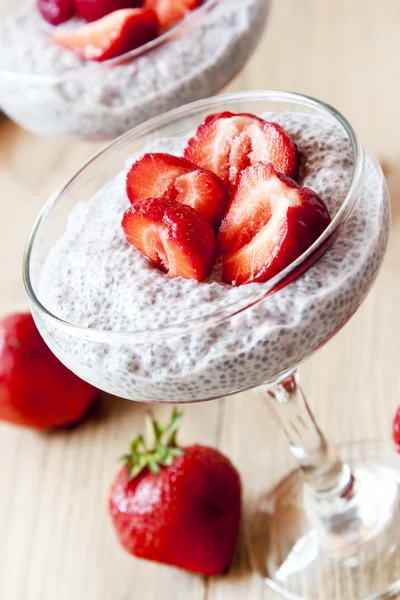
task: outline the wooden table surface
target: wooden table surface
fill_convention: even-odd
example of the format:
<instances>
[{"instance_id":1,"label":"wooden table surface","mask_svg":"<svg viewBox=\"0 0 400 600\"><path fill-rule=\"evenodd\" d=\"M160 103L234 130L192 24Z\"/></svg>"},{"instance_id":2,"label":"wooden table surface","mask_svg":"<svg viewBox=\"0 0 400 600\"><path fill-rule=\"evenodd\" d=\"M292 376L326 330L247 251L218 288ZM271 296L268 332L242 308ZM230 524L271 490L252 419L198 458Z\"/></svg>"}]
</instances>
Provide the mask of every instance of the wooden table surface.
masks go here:
<instances>
[{"instance_id":1,"label":"wooden table surface","mask_svg":"<svg viewBox=\"0 0 400 600\"><path fill-rule=\"evenodd\" d=\"M232 398L187 407L180 441L215 445L230 456L241 472L245 493L244 526L235 563L228 576L209 580L134 559L123 552L115 541L106 510L108 487L117 468L116 458L124 452L130 439L142 424L145 406L104 396L94 418L76 430L43 435L2 424L0 428L0 600L216 600L267 600L276 598L250 570L246 541L250 517L259 496L289 470L292 464L285 438L261 398L248 392ZM399 339L400 315L397 302L400 295L400 112L399 108L400 4L398 0L276 0L272 7L269 23L260 47L231 89L276 88L307 93L333 104L347 116L385 168L392 196L393 222L390 246L377 283L359 312L336 338L301 367L302 380L315 414L330 440L336 443L363 438L390 438L391 420L400 399ZM94 144L65 142L33 136L6 120L0 123L0 315L27 306L21 278L21 260L24 243L38 211L51 192L97 148ZM155 407L157 416L166 416L170 407ZM344 591L340 600L353 600Z\"/></svg>"}]
</instances>

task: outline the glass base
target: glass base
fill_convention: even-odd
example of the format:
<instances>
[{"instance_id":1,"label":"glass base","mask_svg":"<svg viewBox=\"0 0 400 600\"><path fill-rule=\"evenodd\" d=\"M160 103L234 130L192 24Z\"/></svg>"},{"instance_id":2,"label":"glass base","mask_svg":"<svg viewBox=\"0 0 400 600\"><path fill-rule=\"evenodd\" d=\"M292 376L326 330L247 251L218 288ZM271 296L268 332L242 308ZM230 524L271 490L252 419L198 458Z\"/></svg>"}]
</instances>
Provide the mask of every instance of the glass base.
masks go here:
<instances>
[{"instance_id":1,"label":"glass base","mask_svg":"<svg viewBox=\"0 0 400 600\"><path fill-rule=\"evenodd\" d=\"M261 574L267 586L289 600L370 600L392 597L400 590L400 456L396 453L392 443L370 442L361 442L337 447L338 456L351 467L355 482L351 489L347 488L341 497L334 499L327 494L316 499L304 484L304 477L299 470L294 471L275 488L261 499L251 539L251 555L254 568Z\"/></svg>"}]
</instances>

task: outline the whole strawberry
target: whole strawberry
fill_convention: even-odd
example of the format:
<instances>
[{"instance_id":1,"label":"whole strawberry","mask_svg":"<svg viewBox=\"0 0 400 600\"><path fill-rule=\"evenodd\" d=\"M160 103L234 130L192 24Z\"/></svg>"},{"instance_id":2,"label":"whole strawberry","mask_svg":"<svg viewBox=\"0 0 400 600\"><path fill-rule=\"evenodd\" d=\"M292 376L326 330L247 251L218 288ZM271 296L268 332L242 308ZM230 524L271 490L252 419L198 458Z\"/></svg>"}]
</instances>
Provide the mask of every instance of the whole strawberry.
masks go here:
<instances>
[{"instance_id":1,"label":"whole strawberry","mask_svg":"<svg viewBox=\"0 0 400 600\"><path fill-rule=\"evenodd\" d=\"M393 439L397 449L400 453L400 406L399 406L396 412L393 422L392 429Z\"/></svg>"},{"instance_id":2,"label":"whole strawberry","mask_svg":"<svg viewBox=\"0 0 400 600\"><path fill-rule=\"evenodd\" d=\"M73 424L82 420L97 394L97 390L79 378L62 364L48 348L38 331L30 313L11 315L0 321L0 420L41 430L45 430Z\"/></svg>"},{"instance_id":3,"label":"whole strawberry","mask_svg":"<svg viewBox=\"0 0 400 600\"><path fill-rule=\"evenodd\" d=\"M131 444L130 452L124 457L125 465L118 474L111 488L109 510L117 536L122 546L130 553L138 557L173 565L191 572L216 575L226 572L230 565L234 554L240 519L241 501L241 485L238 473L230 461L216 449L197 445L181 448L176 445L176 433L182 416L174 409L170 425L163 427L149 417L149 427L152 439L152 449L148 449L142 436L137 437Z\"/></svg>"}]
</instances>

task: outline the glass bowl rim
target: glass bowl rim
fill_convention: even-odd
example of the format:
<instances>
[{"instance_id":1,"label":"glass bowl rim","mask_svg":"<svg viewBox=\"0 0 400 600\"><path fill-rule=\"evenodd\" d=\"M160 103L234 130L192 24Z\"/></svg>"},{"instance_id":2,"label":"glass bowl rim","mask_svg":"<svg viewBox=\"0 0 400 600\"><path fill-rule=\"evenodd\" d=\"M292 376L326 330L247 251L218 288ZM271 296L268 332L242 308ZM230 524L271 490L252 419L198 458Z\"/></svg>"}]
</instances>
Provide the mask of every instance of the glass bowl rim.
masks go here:
<instances>
[{"instance_id":1,"label":"glass bowl rim","mask_svg":"<svg viewBox=\"0 0 400 600\"><path fill-rule=\"evenodd\" d=\"M0 68L0 78L13 83L27 83L37 85L54 85L64 83L73 79L99 72L111 67L121 66L143 56L167 43L172 41L178 38L186 32L194 28L210 15L216 6L220 4L223 0L204 0L203 4L194 10L189 12L183 19L154 39L128 52L114 58L99 62L90 62L70 71L65 72L59 75L40 73L28 73L15 71L5 68Z\"/></svg>"},{"instance_id":2,"label":"glass bowl rim","mask_svg":"<svg viewBox=\"0 0 400 600\"><path fill-rule=\"evenodd\" d=\"M50 197L43 207L33 226L26 245L23 260L23 280L31 306L38 311L41 317L57 328L79 339L103 343L149 343L154 340L158 340L189 334L223 322L248 309L280 289L278 284L285 280L313 255L318 257L333 241L340 225L347 220L353 209L357 198L356 190L361 179L365 160L364 151L360 140L347 119L333 107L312 97L296 93L276 90L253 90L215 96L184 105L153 118L132 129L108 144L90 158L57 190ZM51 313L39 300L33 288L30 271L32 253L37 235L42 224L56 203L80 175L97 160L132 139L143 137L147 131L166 126L173 120L187 117L194 113L207 110L218 109L218 105L248 101L262 101L266 101L302 104L328 114L341 124L349 137L353 149L354 163L352 177L344 201L329 225L314 243L298 258L268 281L262 284L262 292L232 303L207 315L187 320L176 324L161 326L152 329L128 331L114 331L84 327L64 320Z\"/></svg>"}]
</instances>

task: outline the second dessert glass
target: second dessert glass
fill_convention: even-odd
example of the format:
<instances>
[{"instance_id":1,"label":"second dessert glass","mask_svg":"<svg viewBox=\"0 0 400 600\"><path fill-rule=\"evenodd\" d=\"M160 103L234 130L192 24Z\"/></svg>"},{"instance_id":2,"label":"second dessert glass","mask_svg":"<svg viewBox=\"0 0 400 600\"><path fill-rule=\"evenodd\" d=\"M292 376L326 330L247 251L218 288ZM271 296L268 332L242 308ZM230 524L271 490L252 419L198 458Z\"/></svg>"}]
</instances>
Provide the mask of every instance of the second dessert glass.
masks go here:
<instances>
[{"instance_id":1,"label":"second dessert glass","mask_svg":"<svg viewBox=\"0 0 400 600\"><path fill-rule=\"evenodd\" d=\"M400 498L399 493L400 459L393 450L379 443L355 443L336 450L330 446L316 424L298 383L296 366L326 342L345 324L368 294L382 261L388 239L389 203L385 181L378 165L367 155L348 121L330 106L298 94L270 91L230 94L190 104L149 121L116 140L86 164L47 202L30 236L24 262L24 279L35 321L52 351L75 373L101 389L132 400L181 402L209 400L255 387L270 401L281 422L300 467L261 501L250 546L254 565L271 588L290 599L321 599L321 581L327 598L342 598L341 581L349 581L353 600L380 598L400 588L398 569L400 558ZM302 256L271 280L261 293L252 285L239 301L192 319L179 319L161 328L144 331L114 331L84 327L62 320L50 311L39 288L40 274L49 252L65 231L68 216L76 204L87 199L118 174L127 159L160 139L190 135L208 114L225 111L260 114L282 112L318 116L340 129L351 149L353 170L349 188L329 227ZM185 373L174 368L173 357L178 348L181 353L197 352L195 365ZM257 331L251 348L243 349L244 329L250 323ZM236 342L219 354L220 342L228 338ZM241 360L245 365L238 379ZM151 364L158 374L152 377Z\"/></svg>"},{"instance_id":2,"label":"second dessert glass","mask_svg":"<svg viewBox=\"0 0 400 600\"><path fill-rule=\"evenodd\" d=\"M59 61L59 53L68 51L49 52L44 40L51 30L44 22L43 31L37 32L39 39L37 48L26 47L18 60L20 48L13 49L12 43L25 44L37 38L30 31L26 34L23 23L19 25L19 36L16 43L12 29L0 30L0 109L21 126L38 134L86 140L102 140L113 139L146 120L173 108L220 92L239 73L251 56L261 37L268 16L269 0L205 0L201 6L187 15L183 20L154 40L117 58L98 63L70 64L68 70L55 68ZM30 11L36 11L36 1L25 0L16 4L28 6ZM12 15L16 8L15 3L10 3L8 12ZM27 67L28 56L36 68Z\"/></svg>"}]
</instances>

